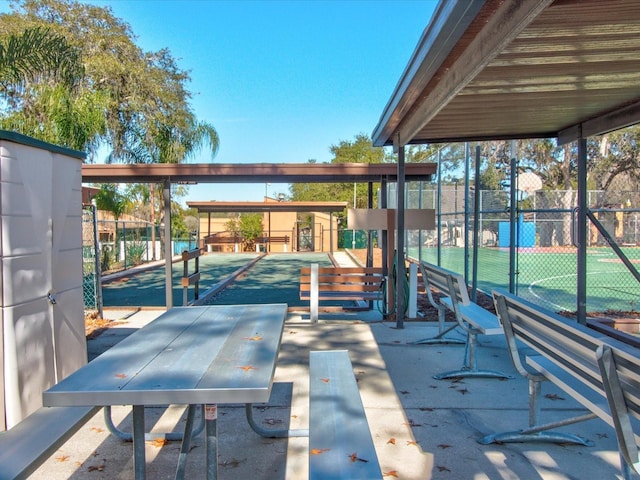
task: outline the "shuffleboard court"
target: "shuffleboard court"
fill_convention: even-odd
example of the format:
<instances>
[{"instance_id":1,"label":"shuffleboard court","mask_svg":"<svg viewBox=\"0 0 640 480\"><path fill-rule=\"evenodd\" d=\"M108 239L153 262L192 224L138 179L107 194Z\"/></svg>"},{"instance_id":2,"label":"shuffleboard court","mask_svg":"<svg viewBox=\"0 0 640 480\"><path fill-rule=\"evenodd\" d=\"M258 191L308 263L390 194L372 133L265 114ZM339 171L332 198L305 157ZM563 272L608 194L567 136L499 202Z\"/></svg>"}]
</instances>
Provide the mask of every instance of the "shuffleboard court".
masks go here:
<instances>
[{"instance_id":1,"label":"shuffleboard court","mask_svg":"<svg viewBox=\"0 0 640 480\"><path fill-rule=\"evenodd\" d=\"M252 268L216 296L208 301L209 304L228 304L263 303L286 303L290 306L308 306L309 301L303 301L299 299L300 277L300 271L302 267L308 267L313 263L317 263L325 268L333 265L327 253L284 253L282 254L269 254L256 263ZM333 302L339 306L345 302Z\"/></svg>"},{"instance_id":2,"label":"shuffleboard court","mask_svg":"<svg viewBox=\"0 0 640 480\"><path fill-rule=\"evenodd\" d=\"M165 267L163 265L152 269L119 277L111 281L105 281L102 288L103 300L103 306L108 307L133 306L139 307L152 306L166 306L165 289ZM256 258L258 254L253 253L231 254L210 254L202 255L199 259L199 264L201 276L200 283L200 293L227 277ZM181 278L183 274L183 262L173 263L173 302L175 306L182 305L183 295L183 289L181 285ZM189 261L189 273L193 273L194 261ZM189 289L189 299L193 299L193 287Z\"/></svg>"}]
</instances>

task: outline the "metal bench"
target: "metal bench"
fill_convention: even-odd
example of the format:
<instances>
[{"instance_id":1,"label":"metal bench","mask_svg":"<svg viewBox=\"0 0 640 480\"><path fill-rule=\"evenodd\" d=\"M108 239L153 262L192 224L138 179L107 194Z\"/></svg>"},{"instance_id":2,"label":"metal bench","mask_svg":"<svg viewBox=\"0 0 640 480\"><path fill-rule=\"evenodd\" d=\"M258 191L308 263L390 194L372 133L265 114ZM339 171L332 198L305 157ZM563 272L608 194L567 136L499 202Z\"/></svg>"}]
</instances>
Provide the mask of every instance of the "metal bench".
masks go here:
<instances>
[{"instance_id":1,"label":"metal bench","mask_svg":"<svg viewBox=\"0 0 640 480\"><path fill-rule=\"evenodd\" d=\"M312 323L316 323L318 320L319 300L335 300L372 301L378 299L383 277L381 268L371 267L319 267L317 263L301 269L300 284L300 299L310 301L310 317Z\"/></svg>"},{"instance_id":2,"label":"metal bench","mask_svg":"<svg viewBox=\"0 0 640 480\"><path fill-rule=\"evenodd\" d=\"M429 299L433 306L438 309L440 333L434 337L416 341L415 344L444 343L449 343L449 339L445 340L444 335L458 326L466 333L465 352L463 365L460 369L435 375L435 379L445 379L463 377L513 378L509 375L498 371L478 368L476 356L477 335L503 335L503 330L497 317L486 309L476 304L469 299L466 282L462 276L456 273L428 263L421 262L420 267ZM453 311L456 318L456 325L448 328L444 328L444 314L445 308ZM436 302L431 293L431 288L441 293L440 302Z\"/></svg>"},{"instance_id":3,"label":"metal bench","mask_svg":"<svg viewBox=\"0 0 640 480\"><path fill-rule=\"evenodd\" d=\"M10 430L0 433L0 480L9 480L26 479L76 432L98 411L99 407L42 407L21 421Z\"/></svg>"},{"instance_id":4,"label":"metal bench","mask_svg":"<svg viewBox=\"0 0 640 480\"><path fill-rule=\"evenodd\" d=\"M358 389L348 351L310 351L310 391L309 466L309 480L329 479L334 480L383 479L382 474Z\"/></svg>"},{"instance_id":5,"label":"metal bench","mask_svg":"<svg viewBox=\"0 0 640 480\"><path fill-rule=\"evenodd\" d=\"M630 465L638 471L638 458L637 443L640 439L640 353L637 348L630 346L587 327L548 311L506 292L493 291L498 314L503 324L512 361L519 373L529 380L529 427L521 430L488 435L478 441L483 444L512 442L545 441L559 443L571 443L590 446L594 443L576 435L549 430L598 417L613 427L616 431L621 452L622 468L629 476ZM556 422L539 424L540 409L541 381L551 381L589 410L588 413ZM523 364L523 353L518 350L521 345L531 348L536 354L526 356Z\"/></svg>"},{"instance_id":6,"label":"metal bench","mask_svg":"<svg viewBox=\"0 0 640 480\"><path fill-rule=\"evenodd\" d=\"M625 480L630 480L633 472L640 475L640 461L638 448L640 429L637 424L640 419L640 361L639 352L634 348L618 348L604 343L597 349L596 355L616 434L621 460L621 468Z\"/></svg>"}]
</instances>

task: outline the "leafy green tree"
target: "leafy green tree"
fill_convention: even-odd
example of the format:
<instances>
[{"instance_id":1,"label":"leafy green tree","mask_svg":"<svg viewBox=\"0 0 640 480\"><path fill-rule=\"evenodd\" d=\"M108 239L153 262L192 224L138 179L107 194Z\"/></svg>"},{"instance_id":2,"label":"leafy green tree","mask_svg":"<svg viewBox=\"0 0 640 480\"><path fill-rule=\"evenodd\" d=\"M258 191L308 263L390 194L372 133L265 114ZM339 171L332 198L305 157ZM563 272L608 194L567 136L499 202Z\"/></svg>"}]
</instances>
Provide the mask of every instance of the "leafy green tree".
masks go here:
<instances>
[{"instance_id":1,"label":"leafy green tree","mask_svg":"<svg viewBox=\"0 0 640 480\"><path fill-rule=\"evenodd\" d=\"M46 26L79 50L83 58L85 75L73 95L65 97L45 88L30 90L28 96L16 97L15 108L6 113L3 125L44 140L82 150L89 150L89 161L93 161L100 145L107 145L111 151L106 161L117 163L178 163L187 161L206 147L212 159L219 148L219 137L213 125L197 119L190 104L191 94L185 86L190 80L189 73L180 68L169 50L165 48L155 52L145 52L135 44L135 36L129 24L115 17L110 8L69 0L16 0L11 2L13 13L0 16L0 33L14 34L21 30ZM151 184L149 195L149 220L155 225L161 224L164 211L162 189ZM174 189L176 195L185 189Z\"/></svg>"},{"instance_id":2,"label":"leafy green tree","mask_svg":"<svg viewBox=\"0 0 640 480\"><path fill-rule=\"evenodd\" d=\"M366 134L359 134L351 141L342 140L336 145L329 147L333 157L330 164L361 163L384 163L392 160L387 156L383 148L373 146L371 139ZM354 184L320 184L298 183L290 186L290 198L295 201L344 201L353 206ZM364 184L356 184L356 207L361 208L367 208L368 186ZM380 184L374 184L373 189L376 193ZM316 160L309 160L309 163L316 163Z\"/></svg>"},{"instance_id":3,"label":"leafy green tree","mask_svg":"<svg viewBox=\"0 0 640 480\"><path fill-rule=\"evenodd\" d=\"M99 192L94 197L95 202L98 209L108 211L112 213L116 222L121 215L125 212L127 205L127 198L119 192L116 184L112 184L104 183L106 184L101 184Z\"/></svg>"},{"instance_id":4,"label":"leafy green tree","mask_svg":"<svg viewBox=\"0 0 640 480\"><path fill-rule=\"evenodd\" d=\"M263 235L262 215L258 213L243 213L238 216L229 220L225 225L227 229L233 236L242 238L244 251L255 251L255 241Z\"/></svg>"},{"instance_id":5,"label":"leafy green tree","mask_svg":"<svg viewBox=\"0 0 640 480\"><path fill-rule=\"evenodd\" d=\"M112 264L118 256L117 253L119 249L118 235L118 231L117 227L119 218L125 211L127 207L127 198L118 191L117 185L113 184L101 184L99 192L93 197L96 203L96 207L100 210L108 211L112 213L115 221L114 226L114 247L103 246L101 257L101 267L103 271L109 270Z\"/></svg>"},{"instance_id":6,"label":"leafy green tree","mask_svg":"<svg viewBox=\"0 0 640 480\"><path fill-rule=\"evenodd\" d=\"M635 186L636 180L640 175L640 125L636 125L622 129L591 139L588 146L589 160L589 176L591 188L608 191L614 189L621 191L627 191L636 190Z\"/></svg>"},{"instance_id":7,"label":"leafy green tree","mask_svg":"<svg viewBox=\"0 0 640 480\"><path fill-rule=\"evenodd\" d=\"M190 79L188 72L181 70L168 49L146 53L135 44L135 36L127 23L115 17L110 8L69 0L16 0L11 2L12 14L0 15L0 37L16 35L25 30L45 27L78 50L84 63L84 75L74 94L52 104L70 106L65 110L49 108L51 95L48 90L32 89L14 92L14 100L8 113L13 127L19 127L26 118L30 121L28 131L17 130L29 134L39 133L33 129L34 119L41 124L44 132L54 131L62 122L68 125L61 130L71 137L55 142L78 148L78 137L88 144L87 149L92 160L99 144L106 144L111 150L110 161L133 163L183 162L207 144L212 157L217 151L219 141L215 128L196 119L190 104L191 93L185 88ZM87 112L99 112L102 121L92 117L88 122ZM77 122L76 129L67 124Z\"/></svg>"},{"instance_id":8,"label":"leafy green tree","mask_svg":"<svg viewBox=\"0 0 640 480\"><path fill-rule=\"evenodd\" d=\"M68 42L64 36L53 32L48 27L38 26L0 36L0 95L6 102L5 114L0 117L0 128L17 131L47 141L79 150L93 150L97 145L99 135L105 133L105 123L101 111L106 97L102 93L86 91L79 88L85 73L79 49Z\"/></svg>"}]
</instances>

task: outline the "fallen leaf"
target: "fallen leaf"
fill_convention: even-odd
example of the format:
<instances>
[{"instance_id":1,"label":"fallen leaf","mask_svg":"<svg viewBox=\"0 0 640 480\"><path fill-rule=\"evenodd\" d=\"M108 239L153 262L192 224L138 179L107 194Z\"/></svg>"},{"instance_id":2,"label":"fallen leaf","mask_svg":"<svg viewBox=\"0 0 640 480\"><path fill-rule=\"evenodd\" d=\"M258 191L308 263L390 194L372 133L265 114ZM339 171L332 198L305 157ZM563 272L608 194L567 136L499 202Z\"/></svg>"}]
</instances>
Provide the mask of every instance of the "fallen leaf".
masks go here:
<instances>
[{"instance_id":1,"label":"fallen leaf","mask_svg":"<svg viewBox=\"0 0 640 480\"><path fill-rule=\"evenodd\" d=\"M444 472L444 471L448 472L452 471L446 467L442 466L437 466L439 472Z\"/></svg>"},{"instance_id":2,"label":"fallen leaf","mask_svg":"<svg viewBox=\"0 0 640 480\"><path fill-rule=\"evenodd\" d=\"M54 459L58 462L66 462L69 458L69 456L67 455L62 455Z\"/></svg>"},{"instance_id":3,"label":"fallen leaf","mask_svg":"<svg viewBox=\"0 0 640 480\"><path fill-rule=\"evenodd\" d=\"M104 432L104 429L97 427L91 427L91 430L97 432L97 433L101 433Z\"/></svg>"},{"instance_id":4,"label":"fallen leaf","mask_svg":"<svg viewBox=\"0 0 640 480\"><path fill-rule=\"evenodd\" d=\"M393 437L391 437L387 442L387 444L391 444L395 445L396 443L396 439Z\"/></svg>"},{"instance_id":5,"label":"fallen leaf","mask_svg":"<svg viewBox=\"0 0 640 480\"><path fill-rule=\"evenodd\" d=\"M316 455L324 453L330 450L329 448L324 448L326 449L311 449L310 454L312 455Z\"/></svg>"},{"instance_id":6,"label":"fallen leaf","mask_svg":"<svg viewBox=\"0 0 640 480\"><path fill-rule=\"evenodd\" d=\"M383 476L391 476L397 478L399 478L396 470L390 470L392 471L384 472L383 471Z\"/></svg>"},{"instance_id":7,"label":"fallen leaf","mask_svg":"<svg viewBox=\"0 0 640 480\"><path fill-rule=\"evenodd\" d=\"M441 444L437 445L438 447L439 448L444 449L451 448L451 445L445 444Z\"/></svg>"},{"instance_id":8,"label":"fallen leaf","mask_svg":"<svg viewBox=\"0 0 640 480\"><path fill-rule=\"evenodd\" d=\"M354 462L359 461L364 463L368 463L368 460L361 458L357 456L357 452L356 454L355 452L350 455L349 455L351 462Z\"/></svg>"},{"instance_id":9,"label":"fallen leaf","mask_svg":"<svg viewBox=\"0 0 640 480\"><path fill-rule=\"evenodd\" d=\"M169 441L165 438L157 438L153 440L146 443L148 443L153 446L157 448L161 448L169 443Z\"/></svg>"},{"instance_id":10,"label":"fallen leaf","mask_svg":"<svg viewBox=\"0 0 640 480\"><path fill-rule=\"evenodd\" d=\"M410 393L409 391L403 390L398 393L400 393L404 395L406 395Z\"/></svg>"},{"instance_id":11,"label":"fallen leaf","mask_svg":"<svg viewBox=\"0 0 640 480\"><path fill-rule=\"evenodd\" d=\"M248 371L257 369L258 368L251 366L253 365L247 365L243 366L239 366L238 368L242 369L246 372Z\"/></svg>"},{"instance_id":12,"label":"fallen leaf","mask_svg":"<svg viewBox=\"0 0 640 480\"><path fill-rule=\"evenodd\" d=\"M243 339L251 341L261 341L262 339L263 338L259 335L256 335L252 337L243 337Z\"/></svg>"},{"instance_id":13,"label":"fallen leaf","mask_svg":"<svg viewBox=\"0 0 640 480\"><path fill-rule=\"evenodd\" d=\"M564 400L566 399L556 394L547 394L546 393L545 398L552 400Z\"/></svg>"},{"instance_id":14,"label":"fallen leaf","mask_svg":"<svg viewBox=\"0 0 640 480\"><path fill-rule=\"evenodd\" d=\"M102 472L104 469L105 465L103 464L95 466L90 466L86 469L90 472L97 471Z\"/></svg>"},{"instance_id":15,"label":"fallen leaf","mask_svg":"<svg viewBox=\"0 0 640 480\"><path fill-rule=\"evenodd\" d=\"M118 378L126 378L127 376L127 375L123 373L119 373L114 375Z\"/></svg>"},{"instance_id":16,"label":"fallen leaf","mask_svg":"<svg viewBox=\"0 0 640 480\"><path fill-rule=\"evenodd\" d=\"M330 381L330 379L328 378L321 378L320 380L325 383L329 383Z\"/></svg>"},{"instance_id":17,"label":"fallen leaf","mask_svg":"<svg viewBox=\"0 0 640 480\"><path fill-rule=\"evenodd\" d=\"M226 461L220 462L219 465L226 467L237 468L242 463L247 460L246 459L240 460L233 458L233 459Z\"/></svg>"},{"instance_id":18,"label":"fallen leaf","mask_svg":"<svg viewBox=\"0 0 640 480\"><path fill-rule=\"evenodd\" d=\"M408 446L412 445L414 446L418 446L418 442L414 441L407 441L406 445Z\"/></svg>"},{"instance_id":19,"label":"fallen leaf","mask_svg":"<svg viewBox=\"0 0 640 480\"><path fill-rule=\"evenodd\" d=\"M271 418L267 418L262 421L264 424L273 425L279 424L282 423L282 420L278 419Z\"/></svg>"}]
</instances>

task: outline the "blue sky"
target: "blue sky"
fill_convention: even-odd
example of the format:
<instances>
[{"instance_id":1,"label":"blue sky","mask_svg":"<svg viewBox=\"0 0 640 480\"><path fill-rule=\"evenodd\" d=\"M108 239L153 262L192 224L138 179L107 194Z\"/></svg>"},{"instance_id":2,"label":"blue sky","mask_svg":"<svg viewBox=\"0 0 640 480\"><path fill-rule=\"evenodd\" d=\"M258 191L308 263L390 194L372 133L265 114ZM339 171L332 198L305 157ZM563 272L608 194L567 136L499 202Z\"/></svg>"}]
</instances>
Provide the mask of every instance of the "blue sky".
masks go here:
<instances>
[{"instance_id":1,"label":"blue sky","mask_svg":"<svg viewBox=\"0 0 640 480\"><path fill-rule=\"evenodd\" d=\"M198 119L212 123L218 131L221 143L219 153L212 161L209 155L202 155L193 162L242 163L306 163L310 158L323 163L331 160L330 146L345 140L351 140L359 133L371 134L437 4L437 0L353 1L255 1L91 0L94 4L111 7L113 14L130 24L140 47L149 52L169 47L181 68L189 71L192 79L189 89L194 93L192 103ZM263 200L265 184L240 185L209 184L190 187L189 200ZM268 185L269 196L288 192L287 185Z\"/></svg>"}]
</instances>

